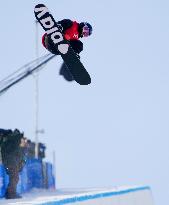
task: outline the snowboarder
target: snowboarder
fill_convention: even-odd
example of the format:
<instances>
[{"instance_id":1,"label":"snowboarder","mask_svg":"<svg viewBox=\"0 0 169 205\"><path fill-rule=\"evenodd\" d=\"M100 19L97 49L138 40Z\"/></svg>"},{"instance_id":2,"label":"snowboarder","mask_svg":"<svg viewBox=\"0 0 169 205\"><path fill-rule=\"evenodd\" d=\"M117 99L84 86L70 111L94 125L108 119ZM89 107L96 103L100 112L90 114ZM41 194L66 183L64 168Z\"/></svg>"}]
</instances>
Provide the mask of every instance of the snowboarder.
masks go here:
<instances>
[{"instance_id":1,"label":"snowboarder","mask_svg":"<svg viewBox=\"0 0 169 205\"><path fill-rule=\"evenodd\" d=\"M87 37L91 35L92 33L92 27L89 23L85 22L78 23L78 22L70 20L71 19L64 19L62 20L57 22L57 24L64 35L64 38L69 41L70 44L73 49L79 58L80 58L79 54L83 49L83 43L78 39L80 38ZM44 47L52 53L56 54L56 50L50 42L48 37L46 33L42 36L42 43ZM73 77L70 72L67 68L65 64L63 63L60 70L60 75L63 75L66 80L71 81L73 80ZM58 53L59 55L59 52Z\"/></svg>"}]
</instances>

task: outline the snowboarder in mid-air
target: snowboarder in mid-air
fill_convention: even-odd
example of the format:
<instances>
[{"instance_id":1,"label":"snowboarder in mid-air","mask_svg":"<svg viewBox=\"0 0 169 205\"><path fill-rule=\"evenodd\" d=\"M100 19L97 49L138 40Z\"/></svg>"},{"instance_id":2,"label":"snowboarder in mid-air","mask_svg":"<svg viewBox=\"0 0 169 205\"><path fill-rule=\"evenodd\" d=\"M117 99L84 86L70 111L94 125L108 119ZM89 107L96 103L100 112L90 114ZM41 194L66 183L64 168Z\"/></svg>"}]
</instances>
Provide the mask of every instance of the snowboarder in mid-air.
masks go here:
<instances>
[{"instance_id":1,"label":"snowboarder in mid-air","mask_svg":"<svg viewBox=\"0 0 169 205\"><path fill-rule=\"evenodd\" d=\"M80 38L87 37L91 35L92 33L92 27L89 23L85 22L78 23L78 22L70 20L71 19L64 19L62 20L57 22L58 27L59 27L63 34L65 39L68 41L78 57L79 58L80 58L79 54L83 49L83 43L78 39ZM50 44L50 39L49 39L47 34L45 33L42 37L42 43L45 48L51 52L51 53L56 54L56 50L53 44L51 42ZM74 80L69 70L65 64L66 63L63 63L60 69L60 75L64 75L63 76L66 80L70 81ZM58 53L59 55L59 52Z\"/></svg>"}]
</instances>

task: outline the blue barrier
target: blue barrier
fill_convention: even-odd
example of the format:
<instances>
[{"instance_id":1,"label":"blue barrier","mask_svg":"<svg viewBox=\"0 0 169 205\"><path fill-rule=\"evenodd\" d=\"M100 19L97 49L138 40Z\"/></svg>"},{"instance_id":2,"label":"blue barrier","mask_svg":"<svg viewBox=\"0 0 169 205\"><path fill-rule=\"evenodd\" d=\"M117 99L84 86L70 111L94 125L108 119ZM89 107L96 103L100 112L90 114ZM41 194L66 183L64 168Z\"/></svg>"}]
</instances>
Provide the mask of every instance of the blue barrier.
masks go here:
<instances>
[{"instance_id":1,"label":"blue barrier","mask_svg":"<svg viewBox=\"0 0 169 205\"><path fill-rule=\"evenodd\" d=\"M27 162L26 163L22 170L20 174L21 178L21 193L24 193L29 191L30 189L28 175Z\"/></svg>"},{"instance_id":2,"label":"blue barrier","mask_svg":"<svg viewBox=\"0 0 169 205\"><path fill-rule=\"evenodd\" d=\"M42 164L41 160L35 159L28 159L19 176L19 181L17 185L17 193L23 193L27 192L33 188L43 188L42 168Z\"/></svg>"},{"instance_id":3,"label":"blue barrier","mask_svg":"<svg viewBox=\"0 0 169 205\"><path fill-rule=\"evenodd\" d=\"M46 165L46 169L47 175L46 173L47 179L47 188L51 189L49 188L55 188L55 182L53 174L53 168L52 164L47 162Z\"/></svg>"},{"instance_id":4,"label":"blue barrier","mask_svg":"<svg viewBox=\"0 0 169 205\"><path fill-rule=\"evenodd\" d=\"M19 180L17 186L17 193L20 194L22 193L22 185L21 176L21 172L19 175Z\"/></svg>"},{"instance_id":5,"label":"blue barrier","mask_svg":"<svg viewBox=\"0 0 169 205\"><path fill-rule=\"evenodd\" d=\"M1 164L0 165L0 198L2 198L5 194L6 189L7 185L5 184L7 184L5 180L6 179L5 175L6 175L4 166Z\"/></svg>"},{"instance_id":6,"label":"blue barrier","mask_svg":"<svg viewBox=\"0 0 169 205\"><path fill-rule=\"evenodd\" d=\"M45 165L45 170L43 170L42 160L36 159L32 158L34 159L28 159L25 165L19 175L19 181L17 185L17 193L20 194L30 191L33 188L46 188L48 189L55 188L55 180L53 174L53 168L51 163L46 162ZM5 194L9 181L9 177L6 172L4 167L1 163L0 168L0 198L3 198ZM46 182L45 187L44 185L44 181ZM45 176L43 172L43 171L45 171Z\"/></svg>"},{"instance_id":7,"label":"blue barrier","mask_svg":"<svg viewBox=\"0 0 169 205\"><path fill-rule=\"evenodd\" d=\"M27 169L28 185L28 189L35 188L43 188L43 182L42 165L42 161L38 159L29 159L27 162Z\"/></svg>"},{"instance_id":8,"label":"blue barrier","mask_svg":"<svg viewBox=\"0 0 169 205\"><path fill-rule=\"evenodd\" d=\"M27 192L34 187L32 185L31 169L31 162L32 164L31 160L27 160L24 167L23 168L20 174L21 178L21 192L23 193Z\"/></svg>"}]
</instances>

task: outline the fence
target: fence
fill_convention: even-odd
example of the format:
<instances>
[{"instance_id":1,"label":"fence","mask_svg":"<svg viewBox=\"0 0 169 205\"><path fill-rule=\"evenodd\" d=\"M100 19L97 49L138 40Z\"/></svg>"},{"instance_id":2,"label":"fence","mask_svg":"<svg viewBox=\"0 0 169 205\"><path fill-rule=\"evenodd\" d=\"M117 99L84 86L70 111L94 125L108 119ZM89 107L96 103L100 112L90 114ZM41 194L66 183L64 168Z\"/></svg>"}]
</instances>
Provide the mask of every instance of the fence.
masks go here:
<instances>
[{"instance_id":1,"label":"fence","mask_svg":"<svg viewBox=\"0 0 169 205\"><path fill-rule=\"evenodd\" d=\"M17 185L17 192L20 194L27 192L34 188L43 189L55 189L55 179L53 173L53 167L51 163L47 162L42 162L42 160L31 158L33 159L28 159L22 171L20 172L19 177L19 181ZM9 178L7 174L3 165L4 164L0 164L0 198L3 198L5 194L7 186L9 182Z\"/></svg>"}]
</instances>

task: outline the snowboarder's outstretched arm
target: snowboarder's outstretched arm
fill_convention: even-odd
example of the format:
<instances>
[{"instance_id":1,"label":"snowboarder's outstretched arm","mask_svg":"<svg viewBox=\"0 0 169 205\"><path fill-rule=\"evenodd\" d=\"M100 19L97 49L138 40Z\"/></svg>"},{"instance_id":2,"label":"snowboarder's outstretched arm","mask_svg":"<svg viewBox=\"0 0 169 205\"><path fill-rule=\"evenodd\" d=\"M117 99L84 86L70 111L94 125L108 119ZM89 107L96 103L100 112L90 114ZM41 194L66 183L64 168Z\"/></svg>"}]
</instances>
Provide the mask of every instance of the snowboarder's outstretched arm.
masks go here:
<instances>
[{"instance_id":1,"label":"snowboarder's outstretched arm","mask_svg":"<svg viewBox=\"0 0 169 205\"><path fill-rule=\"evenodd\" d=\"M70 19L64 19L62 20L57 22L57 25L61 26L59 27L63 33L66 29L67 29L71 27L73 23Z\"/></svg>"}]
</instances>

